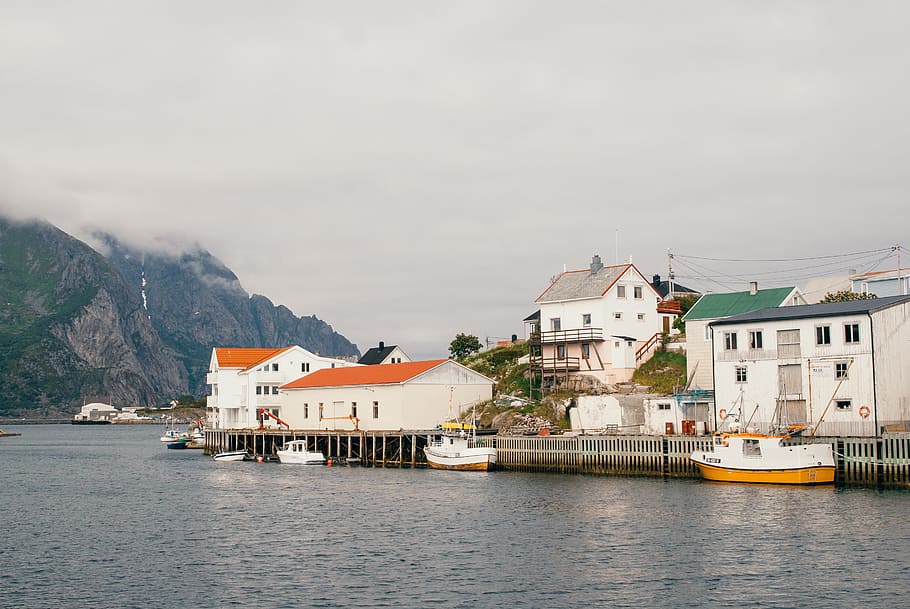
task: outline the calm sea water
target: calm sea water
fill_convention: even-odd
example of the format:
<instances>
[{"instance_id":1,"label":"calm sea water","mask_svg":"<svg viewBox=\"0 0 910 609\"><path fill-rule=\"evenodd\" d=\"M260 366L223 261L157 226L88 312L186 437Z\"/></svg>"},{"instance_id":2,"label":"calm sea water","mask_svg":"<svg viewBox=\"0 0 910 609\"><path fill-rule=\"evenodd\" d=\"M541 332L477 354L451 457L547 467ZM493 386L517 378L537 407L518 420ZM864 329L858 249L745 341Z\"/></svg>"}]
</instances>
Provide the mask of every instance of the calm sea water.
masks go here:
<instances>
[{"instance_id":1,"label":"calm sea water","mask_svg":"<svg viewBox=\"0 0 910 609\"><path fill-rule=\"evenodd\" d=\"M633 478L327 467L312 468L266 463L216 463L195 451L167 451L157 440L161 426L120 427L22 426L23 437L0 439L0 606L12 608L405 607L517 608L530 607L904 607L910 588L910 492L745 486Z\"/></svg>"}]
</instances>

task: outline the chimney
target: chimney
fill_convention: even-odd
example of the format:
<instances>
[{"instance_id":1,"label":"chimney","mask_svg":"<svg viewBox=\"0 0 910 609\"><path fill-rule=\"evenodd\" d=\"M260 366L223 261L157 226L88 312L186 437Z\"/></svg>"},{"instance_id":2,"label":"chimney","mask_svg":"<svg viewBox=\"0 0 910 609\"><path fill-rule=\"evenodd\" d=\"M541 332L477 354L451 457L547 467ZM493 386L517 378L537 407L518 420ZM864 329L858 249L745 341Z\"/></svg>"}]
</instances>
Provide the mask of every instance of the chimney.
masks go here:
<instances>
[{"instance_id":1,"label":"chimney","mask_svg":"<svg viewBox=\"0 0 910 609\"><path fill-rule=\"evenodd\" d=\"M384 341L379 341L379 345L378 346L379 350L383 350L384 348Z\"/></svg>"},{"instance_id":2,"label":"chimney","mask_svg":"<svg viewBox=\"0 0 910 609\"><path fill-rule=\"evenodd\" d=\"M591 273L594 274L604 267L603 266L601 259L599 255L595 254L592 259L591 263L590 268Z\"/></svg>"},{"instance_id":3,"label":"chimney","mask_svg":"<svg viewBox=\"0 0 910 609\"><path fill-rule=\"evenodd\" d=\"M652 284L655 288L659 286L660 282L661 279L659 274L654 274L652 278Z\"/></svg>"},{"instance_id":4,"label":"chimney","mask_svg":"<svg viewBox=\"0 0 910 609\"><path fill-rule=\"evenodd\" d=\"M758 283L757 281L753 281L751 282L750 283L750 295L754 296L755 295L757 294L758 288Z\"/></svg>"}]
</instances>

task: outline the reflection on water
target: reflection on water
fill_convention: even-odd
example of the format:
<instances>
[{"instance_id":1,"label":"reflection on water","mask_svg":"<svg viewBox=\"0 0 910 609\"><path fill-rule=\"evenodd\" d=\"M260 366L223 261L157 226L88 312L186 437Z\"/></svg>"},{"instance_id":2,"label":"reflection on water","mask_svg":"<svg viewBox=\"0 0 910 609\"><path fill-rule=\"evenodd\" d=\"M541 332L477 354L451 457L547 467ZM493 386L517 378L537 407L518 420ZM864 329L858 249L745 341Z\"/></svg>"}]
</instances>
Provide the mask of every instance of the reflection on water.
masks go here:
<instances>
[{"instance_id":1,"label":"reflection on water","mask_svg":"<svg viewBox=\"0 0 910 609\"><path fill-rule=\"evenodd\" d=\"M158 441L159 427L116 427L33 426L19 428L25 436L0 440L1 510L6 532L0 539L0 587L4 592L3 606L18 607L517 607L720 607L724 606L807 607L901 606L910 586L910 540L905 523L910 497L905 492L711 484L702 482L637 478L328 467L292 467L271 463L215 462L194 451L167 451Z\"/></svg>"}]
</instances>

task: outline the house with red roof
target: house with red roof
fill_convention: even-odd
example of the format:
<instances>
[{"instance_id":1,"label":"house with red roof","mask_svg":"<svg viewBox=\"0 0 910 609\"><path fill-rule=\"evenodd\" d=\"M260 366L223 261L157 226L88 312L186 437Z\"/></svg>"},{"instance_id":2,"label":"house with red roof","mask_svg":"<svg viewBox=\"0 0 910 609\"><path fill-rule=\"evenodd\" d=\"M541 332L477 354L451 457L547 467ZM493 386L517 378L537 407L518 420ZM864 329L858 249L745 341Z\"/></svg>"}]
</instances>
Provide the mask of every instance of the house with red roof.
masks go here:
<instances>
[{"instance_id":1,"label":"house with red roof","mask_svg":"<svg viewBox=\"0 0 910 609\"><path fill-rule=\"evenodd\" d=\"M615 383L629 380L637 366L652 354L664 325L664 318L673 315L672 311L658 309L661 298L650 281L631 263L604 267L599 256L595 255L588 269L567 271L560 274L535 301L540 307L537 332L532 335L530 364L532 374L539 375L543 385L552 387L575 376L593 377L604 383Z\"/></svg>"},{"instance_id":2,"label":"house with red roof","mask_svg":"<svg viewBox=\"0 0 910 609\"><path fill-rule=\"evenodd\" d=\"M264 348L213 348L206 381L210 388L207 400L207 426L218 429L259 427L258 410L262 407L281 419L280 387L302 376L319 370L360 366L354 363L338 359L320 356L298 346L290 346L276 349ZM273 419L267 419L266 425L275 425Z\"/></svg>"},{"instance_id":3,"label":"house with red roof","mask_svg":"<svg viewBox=\"0 0 910 609\"><path fill-rule=\"evenodd\" d=\"M448 418L465 416L475 406L492 399L494 381L452 360L434 360L329 369L324 369L299 378L280 387L281 417L294 429L323 430L426 430L435 428Z\"/></svg>"}]
</instances>

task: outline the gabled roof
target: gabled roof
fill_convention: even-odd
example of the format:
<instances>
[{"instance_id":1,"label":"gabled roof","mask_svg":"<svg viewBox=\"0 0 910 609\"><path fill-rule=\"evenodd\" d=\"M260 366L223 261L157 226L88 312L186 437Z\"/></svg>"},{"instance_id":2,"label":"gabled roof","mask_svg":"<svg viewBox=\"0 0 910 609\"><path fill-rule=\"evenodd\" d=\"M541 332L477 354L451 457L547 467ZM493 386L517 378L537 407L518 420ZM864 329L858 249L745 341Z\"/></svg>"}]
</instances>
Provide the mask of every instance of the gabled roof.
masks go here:
<instances>
[{"instance_id":1,"label":"gabled roof","mask_svg":"<svg viewBox=\"0 0 910 609\"><path fill-rule=\"evenodd\" d=\"M537 309L535 312L526 317L523 321L528 322L535 321L539 321L540 319L540 309Z\"/></svg>"},{"instance_id":2,"label":"gabled roof","mask_svg":"<svg viewBox=\"0 0 910 609\"><path fill-rule=\"evenodd\" d=\"M237 368L248 369L260 364L293 347L278 348L280 349L256 348L215 348L215 354L220 368Z\"/></svg>"},{"instance_id":3,"label":"gabled roof","mask_svg":"<svg viewBox=\"0 0 910 609\"><path fill-rule=\"evenodd\" d=\"M442 359L436 360L388 364L377 366L357 366L341 368L332 368L324 369L311 373L281 387L281 389L296 389L322 387L333 387L361 385L401 384L441 365L450 360Z\"/></svg>"},{"instance_id":4,"label":"gabled roof","mask_svg":"<svg viewBox=\"0 0 910 609\"><path fill-rule=\"evenodd\" d=\"M758 290L753 294L749 291L730 293L711 293L703 295L696 303L683 317L683 321L724 318L770 307L779 307L784 304L795 289L793 286Z\"/></svg>"},{"instance_id":5,"label":"gabled roof","mask_svg":"<svg viewBox=\"0 0 910 609\"><path fill-rule=\"evenodd\" d=\"M387 357L397 348L397 345L385 346L380 347L375 347L368 349L358 361L358 363L368 365L380 364Z\"/></svg>"},{"instance_id":6,"label":"gabled roof","mask_svg":"<svg viewBox=\"0 0 910 609\"><path fill-rule=\"evenodd\" d=\"M716 326L748 322L789 320L810 318L833 317L862 314L867 314L888 308L899 304L910 303L910 295L830 303L767 308L726 318L722 320L712 322L710 326Z\"/></svg>"},{"instance_id":7,"label":"gabled roof","mask_svg":"<svg viewBox=\"0 0 910 609\"><path fill-rule=\"evenodd\" d=\"M652 280L651 284L657 292L662 298L666 298L670 291L670 282L667 280L659 280L656 282ZM674 281L673 286L673 290L674 294L692 294L696 295L701 293L700 292L686 287Z\"/></svg>"},{"instance_id":8,"label":"gabled roof","mask_svg":"<svg viewBox=\"0 0 910 609\"><path fill-rule=\"evenodd\" d=\"M641 274L633 264L621 264L623 265L605 266L594 272L589 269L566 271L559 275L553 282L534 302L538 303L553 302L591 298L599 298L606 294L622 275L632 268L653 291L654 287Z\"/></svg>"}]
</instances>

